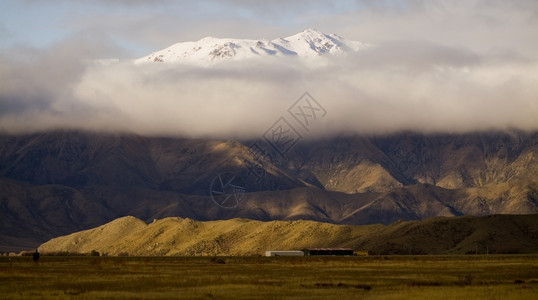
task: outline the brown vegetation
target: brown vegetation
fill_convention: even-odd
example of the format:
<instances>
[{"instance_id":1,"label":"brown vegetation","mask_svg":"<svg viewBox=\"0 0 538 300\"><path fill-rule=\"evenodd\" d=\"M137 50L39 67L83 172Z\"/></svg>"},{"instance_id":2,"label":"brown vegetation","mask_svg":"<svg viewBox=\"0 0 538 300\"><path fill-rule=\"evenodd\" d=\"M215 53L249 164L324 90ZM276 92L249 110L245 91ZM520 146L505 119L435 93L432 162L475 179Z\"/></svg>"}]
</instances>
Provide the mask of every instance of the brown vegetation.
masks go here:
<instances>
[{"instance_id":1,"label":"brown vegetation","mask_svg":"<svg viewBox=\"0 0 538 300\"><path fill-rule=\"evenodd\" d=\"M85 299L357 299L535 299L538 292L538 257L534 255L472 255L468 256L380 256L358 257L168 257L55 257L45 256L37 263L33 263L29 257L0 258L0 296L7 299L71 299L75 297Z\"/></svg>"}]
</instances>

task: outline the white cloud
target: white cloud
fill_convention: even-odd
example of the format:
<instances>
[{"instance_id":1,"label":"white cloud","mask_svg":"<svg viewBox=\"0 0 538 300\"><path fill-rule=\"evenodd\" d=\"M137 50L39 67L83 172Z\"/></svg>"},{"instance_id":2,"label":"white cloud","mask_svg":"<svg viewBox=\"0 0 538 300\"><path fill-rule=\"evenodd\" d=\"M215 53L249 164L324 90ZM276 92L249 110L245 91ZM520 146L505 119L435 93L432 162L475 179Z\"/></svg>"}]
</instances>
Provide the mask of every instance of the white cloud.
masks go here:
<instances>
[{"instance_id":1,"label":"white cloud","mask_svg":"<svg viewBox=\"0 0 538 300\"><path fill-rule=\"evenodd\" d=\"M0 129L13 132L69 127L103 130L123 130L141 133L223 137L258 137L305 91L309 91L327 110L327 116L318 122L309 134L314 135L348 132L381 132L405 130L432 131L461 131L515 128L538 130L538 39L538 5L536 1L360 1L350 1L345 8L319 3L302 10L303 1L290 6L284 2L257 2L230 0L221 3L219 7L229 10L241 8L243 13L225 17L213 12L204 14L200 3L191 15L183 12L177 16L162 9L152 10L146 15L133 11L115 24L114 10L93 20L92 15L69 22L78 22L76 36L42 50L23 48L4 49L0 55ZM293 61L246 62L202 68L154 65L136 66L127 61L110 65L88 63L94 58L125 56L118 44L127 43L168 46L166 40L170 43L201 38L206 35L274 39L276 34L292 35L304 24L352 39L379 45L351 56L334 59L327 67L312 69ZM277 22L271 23L267 17L289 7ZM155 5L173 5L165 1L157 1ZM113 5L125 5L120 1Z\"/></svg>"}]
</instances>

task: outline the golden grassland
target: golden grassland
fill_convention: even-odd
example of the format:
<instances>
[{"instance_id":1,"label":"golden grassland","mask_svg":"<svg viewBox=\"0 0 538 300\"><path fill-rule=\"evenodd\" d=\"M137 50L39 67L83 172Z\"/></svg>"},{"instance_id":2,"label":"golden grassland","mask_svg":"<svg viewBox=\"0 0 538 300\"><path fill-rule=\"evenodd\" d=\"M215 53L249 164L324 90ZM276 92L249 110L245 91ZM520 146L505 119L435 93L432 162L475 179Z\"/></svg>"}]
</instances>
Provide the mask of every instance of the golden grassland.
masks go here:
<instances>
[{"instance_id":1,"label":"golden grassland","mask_svg":"<svg viewBox=\"0 0 538 300\"><path fill-rule=\"evenodd\" d=\"M469 254L511 254L538 253L538 214L536 215L497 215L478 217L437 217L419 221L402 221L388 225L376 224L356 226L350 225L340 225L303 220L287 221L271 221L265 222L246 219L235 219L211 221L198 221L186 218L173 217L156 220L148 224L141 220L131 216L119 218L98 227L55 238L39 246L39 251L43 253L67 252L72 253L89 253L94 250L107 255L116 256L126 253L132 256L195 256L199 255L212 256L216 255L247 256L263 253L267 250L289 249L294 250L316 247L343 247L368 251L373 254L438 254L442 255Z\"/></svg>"},{"instance_id":2,"label":"golden grassland","mask_svg":"<svg viewBox=\"0 0 538 300\"><path fill-rule=\"evenodd\" d=\"M232 299L535 299L538 294L538 255L468 255L464 256L387 256L345 257L98 257L44 256L36 263L30 257L0 257L0 299Z\"/></svg>"}]
</instances>

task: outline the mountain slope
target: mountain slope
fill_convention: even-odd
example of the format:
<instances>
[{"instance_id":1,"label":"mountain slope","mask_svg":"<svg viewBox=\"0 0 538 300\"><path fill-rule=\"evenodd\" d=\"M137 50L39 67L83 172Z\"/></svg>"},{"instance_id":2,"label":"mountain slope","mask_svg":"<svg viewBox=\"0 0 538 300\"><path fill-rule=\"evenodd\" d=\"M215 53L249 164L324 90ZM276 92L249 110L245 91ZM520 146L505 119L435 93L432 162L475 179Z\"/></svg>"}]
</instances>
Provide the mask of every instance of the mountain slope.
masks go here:
<instances>
[{"instance_id":1,"label":"mountain slope","mask_svg":"<svg viewBox=\"0 0 538 300\"><path fill-rule=\"evenodd\" d=\"M44 253L66 251L76 253L88 253L93 250L112 255L127 253L131 255L247 255L262 254L266 250L298 250L310 247L349 247L377 254L411 254L518 253L534 253L538 251L538 215L495 215L484 217L467 217L447 218L439 217L422 221L400 222L386 226L382 225L351 226L347 225L337 225L308 221L278 221L264 222L242 219L203 222L180 218L168 218L154 221L147 225L140 220L133 217L125 217L96 228L53 239L40 246L38 250Z\"/></svg>"},{"instance_id":2,"label":"mountain slope","mask_svg":"<svg viewBox=\"0 0 538 300\"><path fill-rule=\"evenodd\" d=\"M320 181L326 189L344 191L349 193L367 191L387 191L399 186L420 183L434 185L449 189L480 187L515 181L536 181L538 172L538 133L515 132L511 133L494 132L455 134L424 135L406 132L386 136L335 138L303 145L292 160L306 162L303 168L313 173ZM379 180L377 183L364 185L364 180ZM364 177L366 169L374 174Z\"/></svg>"}]
</instances>

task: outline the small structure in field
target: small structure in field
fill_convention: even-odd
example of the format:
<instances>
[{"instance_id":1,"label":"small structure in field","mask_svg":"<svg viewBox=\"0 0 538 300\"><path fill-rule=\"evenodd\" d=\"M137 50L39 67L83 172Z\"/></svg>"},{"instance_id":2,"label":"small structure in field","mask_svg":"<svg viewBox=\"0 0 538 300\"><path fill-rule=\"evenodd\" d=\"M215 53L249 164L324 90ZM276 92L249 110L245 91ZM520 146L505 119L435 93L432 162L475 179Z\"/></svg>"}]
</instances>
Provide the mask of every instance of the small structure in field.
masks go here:
<instances>
[{"instance_id":1,"label":"small structure in field","mask_svg":"<svg viewBox=\"0 0 538 300\"><path fill-rule=\"evenodd\" d=\"M308 249L303 249L304 255L307 256L353 256L354 254L354 250L349 248L306 248Z\"/></svg>"},{"instance_id":2,"label":"small structure in field","mask_svg":"<svg viewBox=\"0 0 538 300\"><path fill-rule=\"evenodd\" d=\"M265 254L266 257L285 256L303 256L305 255L303 251L266 251Z\"/></svg>"},{"instance_id":3,"label":"small structure in field","mask_svg":"<svg viewBox=\"0 0 538 300\"><path fill-rule=\"evenodd\" d=\"M33 261L35 262L39 261L40 257L40 254L37 249L36 249L32 256Z\"/></svg>"}]
</instances>

